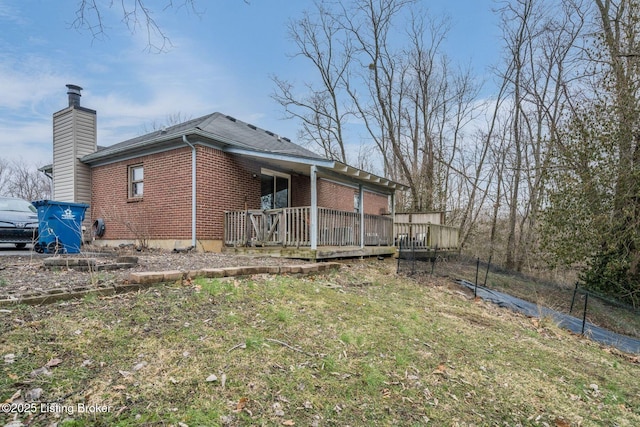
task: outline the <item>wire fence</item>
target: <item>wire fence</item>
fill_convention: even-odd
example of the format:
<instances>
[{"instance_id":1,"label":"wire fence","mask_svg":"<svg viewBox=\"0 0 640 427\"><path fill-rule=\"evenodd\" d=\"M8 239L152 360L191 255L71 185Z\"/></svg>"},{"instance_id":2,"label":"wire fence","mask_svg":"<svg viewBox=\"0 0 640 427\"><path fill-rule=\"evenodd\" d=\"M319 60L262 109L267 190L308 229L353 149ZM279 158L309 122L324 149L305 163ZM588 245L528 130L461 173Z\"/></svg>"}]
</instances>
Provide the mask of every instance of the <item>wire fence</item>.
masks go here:
<instances>
[{"instance_id":1,"label":"wire fence","mask_svg":"<svg viewBox=\"0 0 640 427\"><path fill-rule=\"evenodd\" d=\"M462 280L473 285L501 292L555 311L580 318L583 325L582 331L584 334L584 325L590 323L614 332L636 338L640 338L640 309L634 307L607 296L589 290L581 286L579 282L564 283L541 279L492 264L491 259L483 260L439 248L418 249L407 243L398 249L397 274L416 276L429 276L448 277L454 280Z\"/></svg>"}]
</instances>

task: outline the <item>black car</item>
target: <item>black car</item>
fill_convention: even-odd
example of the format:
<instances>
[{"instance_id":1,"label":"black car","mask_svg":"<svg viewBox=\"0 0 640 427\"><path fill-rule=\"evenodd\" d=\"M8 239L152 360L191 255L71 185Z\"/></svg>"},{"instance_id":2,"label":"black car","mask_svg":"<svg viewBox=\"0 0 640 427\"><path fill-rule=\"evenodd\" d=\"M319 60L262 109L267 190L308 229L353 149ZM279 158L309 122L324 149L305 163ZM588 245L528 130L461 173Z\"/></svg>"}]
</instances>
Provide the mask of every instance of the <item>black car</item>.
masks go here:
<instances>
[{"instance_id":1,"label":"black car","mask_svg":"<svg viewBox=\"0 0 640 427\"><path fill-rule=\"evenodd\" d=\"M38 235L38 217L36 208L29 202L20 198L4 197L0 197L0 243L12 243L18 248L24 248L26 244L36 242Z\"/></svg>"}]
</instances>

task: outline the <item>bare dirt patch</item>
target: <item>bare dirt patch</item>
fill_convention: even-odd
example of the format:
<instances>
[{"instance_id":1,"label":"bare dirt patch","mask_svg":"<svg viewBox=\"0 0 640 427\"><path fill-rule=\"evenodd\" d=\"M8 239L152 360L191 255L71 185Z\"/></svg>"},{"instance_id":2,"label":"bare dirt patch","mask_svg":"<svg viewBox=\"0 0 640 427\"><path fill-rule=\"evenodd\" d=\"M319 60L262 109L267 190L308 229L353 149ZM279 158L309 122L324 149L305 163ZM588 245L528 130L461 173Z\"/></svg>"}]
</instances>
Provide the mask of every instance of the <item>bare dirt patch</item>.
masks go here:
<instances>
[{"instance_id":1,"label":"bare dirt patch","mask_svg":"<svg viewBox=\"0 0 640 427\"><path fill-rule=\"evenodd\" d=\"M300 264L306 261L277 258L261 257L248 257L215 253L203 253L195 252L181 253L166 251L105 250L101 251L88 250L80 254L64 255L59 257L70 259L85 259L95 261L95 266L87 269L73 266L45 266L45 259L52 257L29 252L22 256L7 256L0 258L0 297L16 297L32 295L49 291L53 289L70 290L82 287L103 287L117 284L128 283L130 272L160 271L176 270L183 271L191 271L206 268L213 268L268 265L273 266ZM127 268L111 268L122 257L135 258L138 262Z\"/></svg>"}]
</instances>

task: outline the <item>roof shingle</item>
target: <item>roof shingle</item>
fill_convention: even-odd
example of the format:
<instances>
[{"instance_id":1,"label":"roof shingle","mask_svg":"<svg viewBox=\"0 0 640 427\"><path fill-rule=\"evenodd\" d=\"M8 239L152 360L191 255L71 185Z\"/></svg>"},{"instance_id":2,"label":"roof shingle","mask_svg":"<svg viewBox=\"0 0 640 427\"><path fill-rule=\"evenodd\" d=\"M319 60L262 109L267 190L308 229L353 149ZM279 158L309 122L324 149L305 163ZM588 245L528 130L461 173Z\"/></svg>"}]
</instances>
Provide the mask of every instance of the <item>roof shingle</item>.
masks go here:
<instances>
[{"instance_id":1,"label":"roof shingle","mask_svg":"<svg viewBox=\"0 0 640 427\"><path fill-rule=\"evenodd\" d=\"M165 128L106 147L102 147L96 152L85 157L86 160L96 160L104 157L126 152L134 149L151 148L156 144L179 138L183 135L198 134L221 144L260 152L287 155L312 159L326 160L325 158L292 142L287 138L281 137L274 133L226 115L217 112Z\"/></svg>"}]
</instances>

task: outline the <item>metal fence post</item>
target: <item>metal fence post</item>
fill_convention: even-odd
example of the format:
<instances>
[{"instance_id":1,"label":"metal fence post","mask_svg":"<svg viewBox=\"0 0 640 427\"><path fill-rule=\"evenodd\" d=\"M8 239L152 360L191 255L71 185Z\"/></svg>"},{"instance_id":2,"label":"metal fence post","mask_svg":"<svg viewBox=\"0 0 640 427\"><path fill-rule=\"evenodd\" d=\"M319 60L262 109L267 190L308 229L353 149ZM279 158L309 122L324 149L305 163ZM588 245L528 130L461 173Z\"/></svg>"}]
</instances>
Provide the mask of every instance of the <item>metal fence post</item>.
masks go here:
<instances>
[{"instance_id":1,"label":"metal fence post","mask_svg":"<svg viewBox=\"0 0 640 427\"><path fill-rule=\"evenodd\" d=\"M412 238L411 243L411 253L412 261L411 274L414 275L415 273L416 266L415 247L415 242Z\"/></svg>"},{"instance_id":2,"label":"metal fence post","mask_svg":"<svg viewBox=\"0 0 640 427\"><path fill-rule=\"evenodd\" d=\"M433 249L434 253L433 254L431 266L431 275L435 274L434 273L435 265L437 258L437 247L436 245Z\"/></svg>"},{"instance_id":3,"label":"metal fence post","mask_svg":"<svg viewBox=\"0 0 640 427\"><path fill-rule=\"evenodd\" d=\"M572 312L572 310L574 306L576 296L578 289L578 283L580 282L576 282L575 286L571 303L569 313L570 315Z\"/></svg>"},{"instance_id":4,"label":"metal fence post","mask_svg":"<svg viewBox=\"0 0 640 427\"><path fill-rule=\"evenodd\" d=\"M474 290L474 298L477 297L478 276L479 270L479 265L480 261L479 257L477 258L476 267L475 285Z\"/></svg>"},{"instance_id":5,"label":"metal fence post","mask_svg":"<svg viewBox=\"0 0 640 427\"><path fill-rule=\"evenodd\" d=\"M588 300L589 295L588 291L585 295L585 302L583 316L582 330L581 334L584 335L586 320L586 316L587 312Z\"/></svg>"},{"instance_id":6,"label":"metal fence post","mask_svg":"<svg viewBox=\"0 0 640 427\"><path fill-rule=\"evenodd\" d=\"M485 278L484 281L483 286L486 286L487 282L488 274L491 262L492 256L493 255L490 255L487 266L485 274Z\"/></svg>"}]
</instances>

